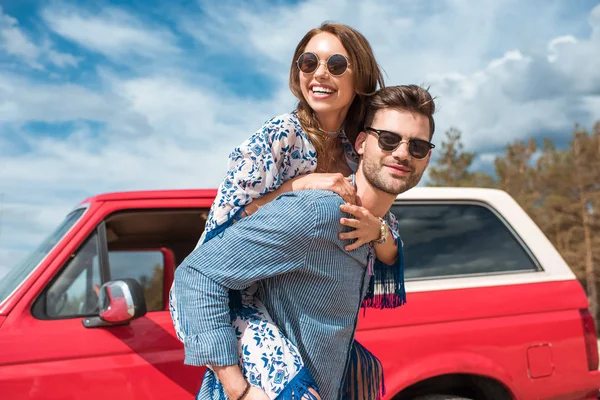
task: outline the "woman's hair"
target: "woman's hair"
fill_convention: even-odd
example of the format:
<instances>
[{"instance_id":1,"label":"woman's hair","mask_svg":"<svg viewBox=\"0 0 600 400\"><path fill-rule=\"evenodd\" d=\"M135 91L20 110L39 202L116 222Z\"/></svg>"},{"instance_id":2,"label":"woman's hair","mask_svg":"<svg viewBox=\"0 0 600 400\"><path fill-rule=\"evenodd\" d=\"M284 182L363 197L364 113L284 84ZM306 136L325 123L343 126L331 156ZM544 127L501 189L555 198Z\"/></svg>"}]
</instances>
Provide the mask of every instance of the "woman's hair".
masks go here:
<instances>
[{"instance_id":1,"label":"woman's hair","mask_svg":"<svg viewBox=\"0 0 600 400\"><path fill-rule=\"evenodd\" d=\"M378 110L387 109L394 109L422 115L429 119L430 141L434 133L435 125L433 115L435 112L435 104L434 99L426 88L414 84L408 85L389 86L380 90L374 95L369 98L367 104L367 110L364 122L366 127L371 125L375 115Z\"/></svg>"},{"instance_id":2,"label":"woman's hair","mask_svg":"<svg viewBox=\"0 0 600 400\"><path fill-rule=\"evenodd\" d=\"M357 136L363 126L366 109L366 102L369 96L373 95L378 89L384 87L384 81L382 73L368 41L361 33L346 25L333 23L323 23L320 27L310 30L297 45L291 65L289 86L293 94L298 98L299 102L296 110L301 124L316 150L319 171L326 171L335 157L335 148L338 144L337 138L326 134L319 130L319 122L314 112L304 97L300 86L299 71L296 61L304 51L309 41L318 34L325 32L330 33L337 37L348 53L349 59L353 73L354 86L357 93L348 110L343 127L348 139L354 144Z\"/></svg>"}]
</instances>

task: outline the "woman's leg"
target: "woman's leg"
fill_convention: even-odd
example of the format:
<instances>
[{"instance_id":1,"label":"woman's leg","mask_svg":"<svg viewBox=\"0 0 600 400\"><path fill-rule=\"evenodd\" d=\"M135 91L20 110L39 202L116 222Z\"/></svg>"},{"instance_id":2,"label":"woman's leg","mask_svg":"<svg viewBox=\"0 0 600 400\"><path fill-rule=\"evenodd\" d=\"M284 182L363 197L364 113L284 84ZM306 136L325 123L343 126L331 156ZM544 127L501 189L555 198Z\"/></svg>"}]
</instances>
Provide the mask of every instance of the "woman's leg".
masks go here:
<instances>
[{"instance_id":1,"label":"woman's leg","mask_svg":"<svg viewBox=\"0 0 600 400\"><path fill-rule=\"evenodd\" d=\"M242 295L242 307L235 311L235 317L232 322L238 335L240 362L245 377L251 384L264 390L271 399L292 399L296 400L307 399L320 399L316 393L317 386L313 378L303 362L297 347L286 338L272 320L264 305L250 292Z\"/></svg>"}]
</instances>

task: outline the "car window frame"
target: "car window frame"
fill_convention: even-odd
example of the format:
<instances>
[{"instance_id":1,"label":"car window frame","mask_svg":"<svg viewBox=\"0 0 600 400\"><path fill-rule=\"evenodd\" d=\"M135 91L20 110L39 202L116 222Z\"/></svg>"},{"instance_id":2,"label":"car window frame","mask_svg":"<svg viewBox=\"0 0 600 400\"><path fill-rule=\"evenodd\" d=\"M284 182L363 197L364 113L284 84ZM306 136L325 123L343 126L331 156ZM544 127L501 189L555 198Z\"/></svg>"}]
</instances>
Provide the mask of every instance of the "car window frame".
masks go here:
<instances>
[{"instance_id":1,"label":"car window frame","mask_svg":"<svg viewBox=\"0 0 600 400\"><path fill-rule=\"evenodd\" d=\"M96 313L59 316L51 316L47 314L46 302L48 291L61 276L69 266L76 254L81 251L84 246L96 235L95 245L98 252L98 265L100 272L101 285L107 282L106 277L110 278L110 269L108 263L108 250L106 236L105 222L103 219L82 241L54 275L51 280L47 283L34 302L31 308L31 313L33 317L39 320L66 320L86 318L99 315Z\"/></svg>"},{"instance_id":2,"label":"car window frame","mask_svg":"<svg viewBox=\"0 0 600 400\"><path fill-rule=\"evenodd\" d=\"M505 271L486 272L462 274L442 275L423 277L405 278L405 282L413 282L435 280L465 278L471 278L517 274L543 273L545 271L534 253L504 216L503 214L494 207L484 201L478 200L448 200L446 199L408 200L396 199L391 207L400 206L427 206L431 205L436 206L442 206L463 205L483 207L492 213L504 226L524 251L536 269ZM400 237L404 234L399 231ZM407 233L407 236L411 234Z\"/></svg>"}]
</instances>

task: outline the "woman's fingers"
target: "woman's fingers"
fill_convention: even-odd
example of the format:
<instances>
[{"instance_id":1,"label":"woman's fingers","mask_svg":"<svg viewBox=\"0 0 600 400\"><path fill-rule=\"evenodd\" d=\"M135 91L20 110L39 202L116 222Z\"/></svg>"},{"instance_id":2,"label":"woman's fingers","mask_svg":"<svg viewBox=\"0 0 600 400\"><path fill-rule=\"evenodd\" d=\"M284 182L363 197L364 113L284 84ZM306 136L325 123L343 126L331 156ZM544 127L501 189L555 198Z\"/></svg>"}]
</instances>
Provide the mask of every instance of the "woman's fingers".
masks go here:
<instances>
[{"instance_id":1,"label":"woman's fingers","mask_svg":"<svg viewBox=\"0 0 600 400\"><path fill-rule=\"evenodd\" d=\"M348 203L355 203L356 201L355 196L356 190L349 180L340 173L314 173L312 174L304 175L295 182L295 190L329 190L334 192L344 199L344 201Z\"/></svg>"},{"instance_id":2,"label":"woman's fingers","mask_svg":"<svg viewBox=\"0 0 600 400\"><path fill-rule=\"evenodd\" d=\"M361 237L361 233L360 232L356 230L354 230L347 232L343 232L338 235L339 238L344 240L347 239L356 239Z\"/></svg>"},{"instance_id":3,"label":"woman's fingers","mask_svg":"<svg viewBox=\"0 0 600 400\"><path fill-rule=\"evenodd\" d=\"M359 221L355 219L345 218L341 218L340 221L341 224L347 226L356 228L360 226L361 225L360 221Z\"/></svg>"},{"instance_id":4,"label":"woman's fingers","mask_svg":"<svg viewBox=\"0 0 600 400\"><path fill-rule=\"evenodd\" d=\"M355 203L355 196L356 190L347 180L343 179L340 181L335 182L333 191L340 195L344 201L351 204ZM337 188L338 190L334 190Z\"/></svg>"},{"instance_id":5,"label":"woman's fingers","mask_svg":"<svg viewBox=\"0 0 600 400\"><path fill-rule=\"evenodd\" d=\"M343 248L347 251L352 251L357 249L366 243L367 242L365 242L361 240L357 240L357 241Z\"/></svg>"},{"instance_id":6,"label":"woman's fingers","mask_svg":"<svg viewBox=\"0 0 600 400\"><path fill-rule=\"evenodd\" d=\"M341 211L344 212L348 213L352 215L357 218L363 217L364 213L364 208L362 207L351 204L344 204L340 206Z\"/></svg>"}]
</instances>

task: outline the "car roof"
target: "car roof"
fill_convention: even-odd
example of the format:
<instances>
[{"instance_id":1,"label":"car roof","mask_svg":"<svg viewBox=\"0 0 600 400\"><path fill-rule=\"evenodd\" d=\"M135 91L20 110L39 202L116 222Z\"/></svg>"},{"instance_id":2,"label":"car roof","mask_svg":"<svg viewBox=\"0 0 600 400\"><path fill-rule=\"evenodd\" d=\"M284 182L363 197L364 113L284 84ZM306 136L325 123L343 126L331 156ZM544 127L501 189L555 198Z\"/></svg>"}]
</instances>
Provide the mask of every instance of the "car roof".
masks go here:
<instances>
[{"instance_id":1,"label":"car roof","mask_svg":"<svg viewBox=\"0 0 600 400\"><path fill-rule=\"evenodd\" d=\"M398 200L432 200L439 199L458 200L462 199L467 200L501 200L508 196L504 191L496 189L484 188L442 187L416 187L398 196ZM131 191L109 192L91 196L80 203L89 203L101 201L135 200L138 199L162 199L185 198L215 198L218 189L173 189L169 190L151 190Z\"/></svg>"}]
</instances>

